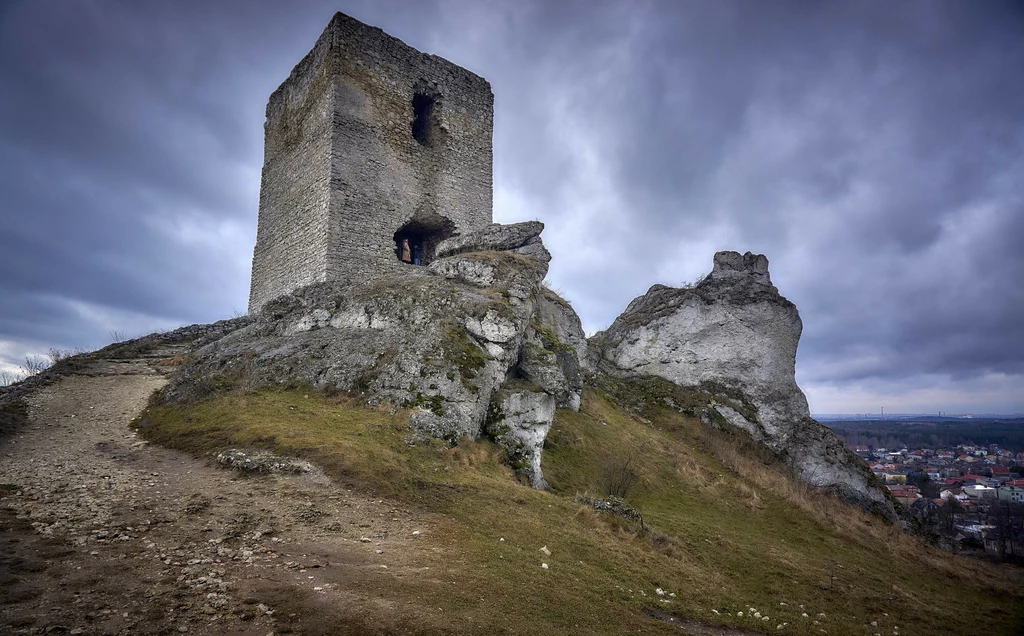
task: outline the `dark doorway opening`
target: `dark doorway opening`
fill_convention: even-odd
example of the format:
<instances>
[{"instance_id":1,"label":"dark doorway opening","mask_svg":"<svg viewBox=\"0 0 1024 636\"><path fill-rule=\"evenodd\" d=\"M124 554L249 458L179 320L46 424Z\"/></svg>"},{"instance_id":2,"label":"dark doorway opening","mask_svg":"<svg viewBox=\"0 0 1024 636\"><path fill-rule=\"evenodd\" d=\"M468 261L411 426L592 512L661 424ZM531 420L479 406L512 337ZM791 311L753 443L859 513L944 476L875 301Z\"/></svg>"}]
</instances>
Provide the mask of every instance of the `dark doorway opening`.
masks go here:
<instances>
[{"instance_id":1,"label":"dark doorway opening","mask_svg":"<svg viewBox=\"0 0 1024 636\"><path fill-rule=\"evenodd\" d=\"M431 214L426 216L411 220L396 231L394 235L396 257L403 262L416 265L427 265L432 261L438 244L455 233L454 223L436 214Z\"/></svg>"}]
</instances>

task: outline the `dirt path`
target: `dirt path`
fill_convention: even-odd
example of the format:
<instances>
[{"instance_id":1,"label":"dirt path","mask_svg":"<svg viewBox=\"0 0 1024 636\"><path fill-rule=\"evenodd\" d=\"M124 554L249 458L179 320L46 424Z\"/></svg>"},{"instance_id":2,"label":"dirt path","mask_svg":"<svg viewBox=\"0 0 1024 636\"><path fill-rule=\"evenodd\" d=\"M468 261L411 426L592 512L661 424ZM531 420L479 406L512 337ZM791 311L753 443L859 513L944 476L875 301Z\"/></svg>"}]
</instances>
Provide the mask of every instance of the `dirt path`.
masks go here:
<instances>
[{"instance_id":1,"label":"dirt path","mask_svg":"<svg viewBox=\"0 0 1024 636\"><path fill-rule=\"evenodd\" d=\"M389 502L346 490L320 475L249 477L140 440L128 425L165 381L158 360L177 353L167 348L144 360L96 361L83 372L38 390L29 399L30 423L12 437L0 441L0 633L147 634L390 633L444 630L437 612L412 602L407 588L400 609L388 591L404 586L436 584L438 554L431 548L429 520Z\"/></svg>"}]
</instances>

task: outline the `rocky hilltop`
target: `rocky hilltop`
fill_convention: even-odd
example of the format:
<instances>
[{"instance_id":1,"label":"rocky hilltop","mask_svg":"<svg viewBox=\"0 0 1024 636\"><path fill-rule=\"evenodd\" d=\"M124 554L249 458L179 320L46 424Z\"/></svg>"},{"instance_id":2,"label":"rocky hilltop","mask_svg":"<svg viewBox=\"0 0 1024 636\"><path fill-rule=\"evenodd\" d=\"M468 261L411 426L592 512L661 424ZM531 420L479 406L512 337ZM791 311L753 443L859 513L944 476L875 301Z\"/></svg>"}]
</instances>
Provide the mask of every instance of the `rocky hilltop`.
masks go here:
<instances>
[{"instance_id":1,"label":"rocky hilltop","mask_svg":"<svg viewBox=\"0 0 1024 636\"><path fill-rule=\"evenodd\" d=\"M572 306L542 285L551 257L540 238L544 224L530 222L510 225L496 224L442 241L429 267L410 266L363 281L317 283L275 299L245 324L197 349L186 367L163 392L168 402L190 401L232 386L255 387L297 383L356 392L372 403L389 403L410 409L415 434L449 440L490 436L506 449L510 465L534 488L545 488L541 454L557 408L578 410L585 378L613 377L625 381L654 377L696 392L701 407L689 414L748 435L791 468L800 480L900 522L907 514L860 460L828 429L810 417L807 402L795 379L795 358L802 327L797 308L772 285L765 256L719 251L710 274L692 288L656 286L632 302L608 329L587 340Z\"/></svg>"},{"instance_id":2,"label":"rocky hilltop","mask_svg":"<svg viewBox=\"0 0 1024 636\"><path fill-rule=\"evenodd\" d=\"M855 454L826 427L811 418L806 399L795 380L795 361L802 325L796 306L781 295L771 281L766 256L725 251L715 254L713 271L693 287L679 289L656 284L644 295L633 300L609 328L590 339L590 364L601 372L620 377L654 375L679 386L696 388L713 396L708 405L714 418L746 433L785 462L807 484L835 492L843 498L878 512L893 521L906 519L906 513Z\"/></svg>"},{"instance_id":3,"label":"rocky hilltop","mask_svg":"<svg viewBox=\"0 0 1024 636\"><path fill-rule=\"evenodd\" d=\"M542 285L550 257L539 237L544 224L531 222L508 225L494 225L441 242L429 267L405 266L402 271L358 282L331 282L311 285L268 303L251 323L197 350L190 364L164 392L165 400L176 401L192 399L233 385L270 386L294 381L359 392L371 402L390 402L413 410L412 425L421 434L455 441L464 435L474 439L486 432L506 448L510 462L533 487L544 488L540 453L557 408L579 409L582 382L577 345L586 346L579 319L568 304Z\"/></svg>"}]
</instances>

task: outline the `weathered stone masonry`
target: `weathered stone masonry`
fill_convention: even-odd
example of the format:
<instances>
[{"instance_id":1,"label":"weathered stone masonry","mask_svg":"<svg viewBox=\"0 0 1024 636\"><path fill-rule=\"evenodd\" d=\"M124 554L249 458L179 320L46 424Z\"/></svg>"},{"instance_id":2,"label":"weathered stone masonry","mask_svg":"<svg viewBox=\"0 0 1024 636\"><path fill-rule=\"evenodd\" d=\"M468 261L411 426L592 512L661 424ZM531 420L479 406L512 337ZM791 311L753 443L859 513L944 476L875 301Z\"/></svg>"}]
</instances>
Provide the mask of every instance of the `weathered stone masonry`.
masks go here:
<instances>
[{"instance_id":1,"label":"weathered stone masonry","mask_svg":"<svg viewBox=\"0 0 1024 636\"><path fill-rule=\"evenodd\" d=\"M254 253L249 310L255 312L272 299L312 283L335 280L357 280L389 273L403 267L394 252L402 231L423 241L425 265L430 260L433 247L445 237L487 225L492 221L492 150L493 96L488 81L439 57L420 52L377 29L338 12L310 51L268 102L257 242Z\"/></svg>"}]
</instances>

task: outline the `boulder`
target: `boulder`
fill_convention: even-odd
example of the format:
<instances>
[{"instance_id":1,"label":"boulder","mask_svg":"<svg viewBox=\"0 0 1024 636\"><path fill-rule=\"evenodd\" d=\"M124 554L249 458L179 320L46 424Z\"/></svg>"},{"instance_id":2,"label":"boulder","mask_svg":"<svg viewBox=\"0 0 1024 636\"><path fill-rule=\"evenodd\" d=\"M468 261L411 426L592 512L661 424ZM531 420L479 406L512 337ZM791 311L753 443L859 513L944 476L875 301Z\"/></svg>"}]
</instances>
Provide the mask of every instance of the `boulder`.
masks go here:
<instances>
[{"instance_id":1,"label":"boulder","mask_svg":"<svg viewBox=\"0 0 1024 636\"><path fill-rule=\"evenodd\" d=\"M506 225L494 223L483 228L448 238L440 242L435 251L435 259L467 252L490 251L504 251L521 250L524 255L532 256L544 262L550 261L550 255L544 247L539 237L544 228L544 224L538 221L531 221Z\"/></svg>"},{"instance_id":2,"label":"boulder","mask_svg":"<svg viewBox=\"0 0 1024 636\"><path fill-rule=\"evenodd\" d=\"M713 269L708 278L719 281L730 279L734 279L738 281L747 281L757 284L771 286L768 260L764 255L748 253L741 255L737 252L723 251L715 254Z\"/></svg>"}]
</instances>

